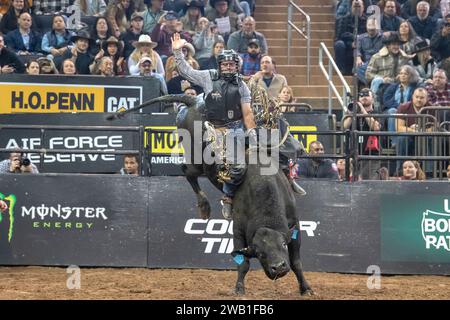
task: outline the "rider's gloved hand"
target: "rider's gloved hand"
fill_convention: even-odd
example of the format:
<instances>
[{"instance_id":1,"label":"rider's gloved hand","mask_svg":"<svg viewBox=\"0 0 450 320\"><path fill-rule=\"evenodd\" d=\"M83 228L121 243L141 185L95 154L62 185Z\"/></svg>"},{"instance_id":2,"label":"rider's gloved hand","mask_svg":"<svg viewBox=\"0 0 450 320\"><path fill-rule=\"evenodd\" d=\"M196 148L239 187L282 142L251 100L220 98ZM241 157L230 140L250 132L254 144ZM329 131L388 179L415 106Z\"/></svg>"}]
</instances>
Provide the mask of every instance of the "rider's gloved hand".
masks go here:
<instances>
[{"instance_id":1,"label":"rider's gloved hand","mask_svg":"<svg viewBox=\"0 0 450 320\"><path fill-rule=\"evenodd\" d=\"M258 141L257 143L258 137L257 132L255 128L250 128L252 129L248 129L246 135L247 133L249 144L249 145L256 146L257 146Z\"/></svg>"}]
</instances>

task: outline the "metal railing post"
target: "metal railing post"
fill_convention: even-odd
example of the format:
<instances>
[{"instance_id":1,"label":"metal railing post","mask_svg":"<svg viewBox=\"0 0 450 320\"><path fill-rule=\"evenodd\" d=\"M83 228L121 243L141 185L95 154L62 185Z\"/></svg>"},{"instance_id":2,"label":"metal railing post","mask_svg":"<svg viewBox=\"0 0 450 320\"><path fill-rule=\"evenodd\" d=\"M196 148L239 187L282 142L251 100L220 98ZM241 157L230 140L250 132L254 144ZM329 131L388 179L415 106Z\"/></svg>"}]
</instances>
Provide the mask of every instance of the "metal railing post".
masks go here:
<instances>
[{"instance_id":1,"label":"metal railing post","mask_svg":"<svg viewBox=\"0 0 450 320\"><path fill-rule=\"evenodd\" d=\"M292 5L290 2L288 8L288 65L290 65L290 60L291 62L290 55L291 46L292 36L292 28L290 23L292 20Z\"/></svg>"}]
</instances>

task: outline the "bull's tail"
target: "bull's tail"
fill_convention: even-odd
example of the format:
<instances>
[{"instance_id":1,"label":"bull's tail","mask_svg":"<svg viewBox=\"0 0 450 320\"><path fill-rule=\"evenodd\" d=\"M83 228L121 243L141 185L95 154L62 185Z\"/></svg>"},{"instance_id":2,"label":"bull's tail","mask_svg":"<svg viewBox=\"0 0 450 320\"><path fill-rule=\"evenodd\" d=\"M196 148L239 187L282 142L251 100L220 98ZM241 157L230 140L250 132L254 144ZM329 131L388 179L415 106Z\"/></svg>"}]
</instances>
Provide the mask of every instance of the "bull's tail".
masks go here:
<instances>
[{"instance_id":1,"label":"bull's tail","mask_svg":"<svg viewBox=\"0 0 450 320\"><path fill-rule=\"evenodd\" d=\"M159 102L165 102L170 103L174 102L185 103L188 108L192 107L196 105L197 101L196 97L191 96L187 95L165 95L160 97L149 100L134 108L129 109L123 112L113 114L107 116L106 120L113 120L125 117L129 113L137 111L143 108Z\"/></svg>"}]
</instances>

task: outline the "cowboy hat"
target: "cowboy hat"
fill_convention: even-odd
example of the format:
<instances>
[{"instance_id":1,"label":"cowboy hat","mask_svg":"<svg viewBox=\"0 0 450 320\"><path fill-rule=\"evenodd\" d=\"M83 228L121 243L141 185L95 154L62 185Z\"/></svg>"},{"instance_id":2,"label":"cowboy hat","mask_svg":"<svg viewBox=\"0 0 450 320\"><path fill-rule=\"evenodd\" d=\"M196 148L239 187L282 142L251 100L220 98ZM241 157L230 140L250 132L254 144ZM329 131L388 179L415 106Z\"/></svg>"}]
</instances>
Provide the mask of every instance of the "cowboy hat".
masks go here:
<instances>
[{"instance_id":1,"label":"cowboy hat","mask_svg":"<svg viewBox=\"0 0 450 320\"><path fill-rule=\"evenodd\" d=\"M383 36L382 41L384 45L392 44L393 43L397 43L401 44L402 42L402 40L401 40L398 32L390 32L389 35L385 36Z\"/></svg>"},{"instance_id":2,"label":"cowboy hat","mask_svg":"<svg viewBox=\"0 0 450 320\"><path fill-rule=\"evenodd\" d=\"M219 2L227 2L228 6L230 6L231 0L210 0L210 6L213 8L215 8L216 3Z\"/></svg>"},{"instance_id":3,"label":"cowboy hat","mask_svg":"<svg viewBox=\"0 0 450 320\"><path fill-rule=\"evenodd\" d=\"M154 48L158 45L157 44L156 42L152 42L152 40L150 36L146 34L142 34L141 36L140 34L138 41L134 43L134 47L138 48L143 45L149 45L153 48Z\"/></svg>"},{"instance_id":4,"label":"cowboy hat","mask_svg":"<svg viewBox=\"0 0 450 320\"><path fill-rule=\"evenodd\" d=\"M183 47L184 48L186 48L189 52L191 57L193 57L195 54L195 49L193 45L187 42L186 42Z\"/></svg>"},{"instance_id":5,"label":"cowboy hat","mask_svg":"<svg viewBox=\"0 0 450 320\"><path fill-rule=\"evenodd\" d=\"M184 13L185 15L189 8L198 8L200 11L202 16L204 16L204 5L201 1L195 0L191 0L193 1L188 1L184 6L183 11L183 15Z\"/></svg>"},{"instance_id":6,"label":"cowboy hat","mask_svg":"<svg viewBox=\"0 0 450 320\"><path fill-rule=\"evenodd\" d=\"M91 46L95 44L95 40L91 38L90 34L87 31L83 30L79 30L76 35L71 37L70 41L71 40L74 43L80 39L84 39L88 40L89 44L89 46Z\"/></svg>"},{"instance_id":7,"label":"cowboy hat","mask_svg":"<svg viewBox=\"0 0 450 320\"><path fill-rule=\"evenodd\" d=\"M427 50L431 49L430 48L429 40L427 39L423 39L423 40L417 43L416 44L413 51L412 50L412 54L421 52Z\"/></svg>"},{"instance_id":8,"label":"cowboy hat","mask_svg":"<svg viewBox=\"0 0 450 320\"><path fill-rule=\"evenodd\" d=\"M122 50L123 46L123 45L122 41L119 41L116 37L112 36L111 35L108 39L102 42L104 52L105 51L107 51L107 48L109 44L115 44L117 47L119 52Z\"/></svg>"}]
</instances>

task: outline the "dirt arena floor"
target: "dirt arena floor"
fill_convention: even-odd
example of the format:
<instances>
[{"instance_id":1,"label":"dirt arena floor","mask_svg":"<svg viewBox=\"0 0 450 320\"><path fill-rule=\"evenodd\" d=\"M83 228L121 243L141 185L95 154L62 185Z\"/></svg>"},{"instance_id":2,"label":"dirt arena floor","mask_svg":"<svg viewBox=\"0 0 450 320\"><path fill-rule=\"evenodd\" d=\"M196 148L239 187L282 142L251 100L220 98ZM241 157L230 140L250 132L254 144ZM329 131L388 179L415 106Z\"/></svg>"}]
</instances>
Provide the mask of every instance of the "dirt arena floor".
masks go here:
<instances>
[{"instance_id":1,"label":"dirt arena floor","mask_svg":"<svg viewBox=\"0 0 450 320\"><path fill-rule=\"evenodd\" d=\"M292 272L283 278L275 281L269 280L262 271L250 271L246 279L247 294L241 298L232 293L236 278L236 271L156 269L156 270L137 268L81 268L81 289L67 289L67 281L70 276L65 268L29 267L0 267L0 299L156 299L179 300L192 299L207 300L254 299L259 300L338 299L450 299L450 276L383 276L381 280L381 289L368 289L366 284L368 277L364 275L357 275L309 272L305 274L316 295L309 297L300 297L295 277Z\"/></svg>"}]
</instances>

